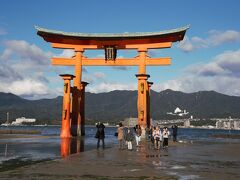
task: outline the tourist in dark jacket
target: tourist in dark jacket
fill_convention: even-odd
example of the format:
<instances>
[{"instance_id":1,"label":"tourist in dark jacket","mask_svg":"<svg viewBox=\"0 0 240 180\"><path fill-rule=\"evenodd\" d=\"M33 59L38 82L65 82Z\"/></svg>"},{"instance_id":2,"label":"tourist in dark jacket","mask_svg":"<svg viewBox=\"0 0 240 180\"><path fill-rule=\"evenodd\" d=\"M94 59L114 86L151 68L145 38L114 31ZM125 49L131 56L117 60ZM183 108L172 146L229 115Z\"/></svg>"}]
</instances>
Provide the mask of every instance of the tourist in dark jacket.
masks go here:
<instances>
[{"instance_id":1,"label":"tourist in dark jacket","mask_svg":"<svg viewBox=\"0 0 240 180\"><path fill-rule=\"evenodd\" d=\"M99 148L100 144L100 140L102 140L102 147L105 148L104 137L105 139L105 134L104 129L105 127L103 123L99 123L96 125L97 129L96 136L95 136L98 140L97 144L97 148Z\"/></svg>"}]
</instances>

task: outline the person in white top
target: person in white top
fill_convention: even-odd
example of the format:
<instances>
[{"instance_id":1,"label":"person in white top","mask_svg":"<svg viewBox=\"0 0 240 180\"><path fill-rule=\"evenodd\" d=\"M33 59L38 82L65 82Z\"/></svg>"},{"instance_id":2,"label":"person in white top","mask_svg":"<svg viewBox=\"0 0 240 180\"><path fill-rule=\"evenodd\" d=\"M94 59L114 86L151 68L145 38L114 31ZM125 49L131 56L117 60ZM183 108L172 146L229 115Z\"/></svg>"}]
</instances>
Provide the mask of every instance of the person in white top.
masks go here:
<instances>
[{"instance_id":1,"label":"person in white top","mask_svg":"<svg viewBox=\"0 0 240 180\"><path fill-rule=\"evenodd\" d=\"M157 126L155 130L153 131L154 145L155 150L156 149L160 149L160 145L162 140L162 133L159 127Z\"/></svg>"},{"instance_id":2,"label":"person in white top","mask_svg":"<svg viewBox=\"0 0 240 180\"><path fill-rule=\"evenodd\" d=\"M163 135L163 148L168 147L168 138L170 134L170 132L169 132L167 127L164 127L162 135Z\"/></svg>"}]
</instances>

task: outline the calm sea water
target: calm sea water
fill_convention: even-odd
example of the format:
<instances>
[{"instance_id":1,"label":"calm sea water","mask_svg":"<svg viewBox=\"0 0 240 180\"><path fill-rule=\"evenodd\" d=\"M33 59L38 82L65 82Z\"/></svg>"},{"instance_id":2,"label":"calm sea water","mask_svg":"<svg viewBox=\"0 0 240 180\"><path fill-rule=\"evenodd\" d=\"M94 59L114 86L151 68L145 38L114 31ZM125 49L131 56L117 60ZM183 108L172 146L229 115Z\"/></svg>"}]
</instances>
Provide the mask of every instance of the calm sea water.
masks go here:
<instances>
[{"instance_id":1,"label":"calm sea water","mask_svg":"<svg viewBox=\"0 0 240 180\"><path fill-rule=\"evenodd\" d=\"M26 130L36 130L41 132L41 134L37 135L33 138L27 138L33 135L26 135L22 138L10 138L8 139L0 138L0 171L2 171L13 166L32 163L40 161L49 160L59 158L66 155L62 152L69 152L70 154L82 151L86 151L92 148L96 148L96 140L94 136L96 132L96 127L86 127L86 136L80 140L74 139L69 142L64 142L59 138L61 126L9 126L11 127L0 126L0 130L3 129ZM240 144L240 139L227 139L215 138L211 135L218 134L240 134L240 131L234 130L228 130L206 129L190 129L178 128L178 140L195 142L197 141L220 142L239 142ZM113 133L117 132L115 127L106 127L105 130L106 137L105 139L106 147L111 147L117 144L117 140Z\"/></svg>"}]
</instances>

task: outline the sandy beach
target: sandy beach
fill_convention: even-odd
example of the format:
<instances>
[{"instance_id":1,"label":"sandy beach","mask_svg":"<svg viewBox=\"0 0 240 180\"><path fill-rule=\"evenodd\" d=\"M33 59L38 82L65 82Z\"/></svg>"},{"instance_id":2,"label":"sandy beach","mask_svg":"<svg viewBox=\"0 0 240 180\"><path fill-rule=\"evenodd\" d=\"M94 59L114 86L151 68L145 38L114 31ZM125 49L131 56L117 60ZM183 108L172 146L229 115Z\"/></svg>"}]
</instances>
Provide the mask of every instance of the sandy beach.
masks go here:
<instances>
[{"instance_id":1,"label":"sandy beach","mask_svg":"<svg viewBox=\"0 0 240 180\"><path fill-rule=\"evenodd\" d=\"M105 149L100 149L98 150L92 147L83 152L66 157L57 159L52 161L47 161L22 167L0 173L1 179L200 179L240 179L240 156L239 152L240 148L240 143L212 143L196 142L174 143L170 142L170 146L166 149L154 150L150 143L142 142L141 146L137 148L135 147L133 151L125 150L119 150L117 146L108 145Z\"/></svg>"}]
</instances>

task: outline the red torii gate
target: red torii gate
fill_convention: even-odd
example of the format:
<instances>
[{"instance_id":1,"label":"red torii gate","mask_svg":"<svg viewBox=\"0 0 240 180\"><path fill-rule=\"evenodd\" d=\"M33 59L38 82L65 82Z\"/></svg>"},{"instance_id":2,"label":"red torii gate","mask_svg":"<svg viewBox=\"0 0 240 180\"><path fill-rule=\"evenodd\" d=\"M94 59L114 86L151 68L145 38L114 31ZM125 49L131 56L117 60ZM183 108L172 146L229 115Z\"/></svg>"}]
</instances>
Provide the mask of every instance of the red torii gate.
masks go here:
<instances>
[{"instance_id":1,"label":"red torii gate","mask_svg":"<svg viewBox=\"0 0 240 180\"><path fill-rule=\"evenodd\" d=\"M75 55L71 58L60 58L52 57L52 65L71 66L75 66L75 75L62 75L64 82L64 86L70 87L71 85L70 81L74 78L74 83L72 88L64 91L62 125L61 137L70 137L71 135L76 136L84 135L84 126L85 122L84 115L84 100L83 102L86 83L82 83L82 66L138 66L139 68L138 74L136 74L138 81L138 123L144 128L150 125L150 100L149 96L150 88L152 84L147 81L150 76L146 72L146 66L163 66L171 64L171 57L155 58L151 58L147 53L149 49L171 48L173 42L180 41L184 38L185 33L189 26L185 26L185 27L169 30L157 32L139 33L108 34L84 33L75 33L52 30L36 27L38 35L42 37L46 41L52 43L52 48L68 49L72 49L75 51ZM133 58L117 58L117 49L132 49L138 51L138 55ZM85 50L93 50L96 49L105 49L105 58L88 58L83 55ZM70 93L72 93L72 99L71 101ZM70 104L69 107L65 104Z\"/></svg>"}]
</instances>

